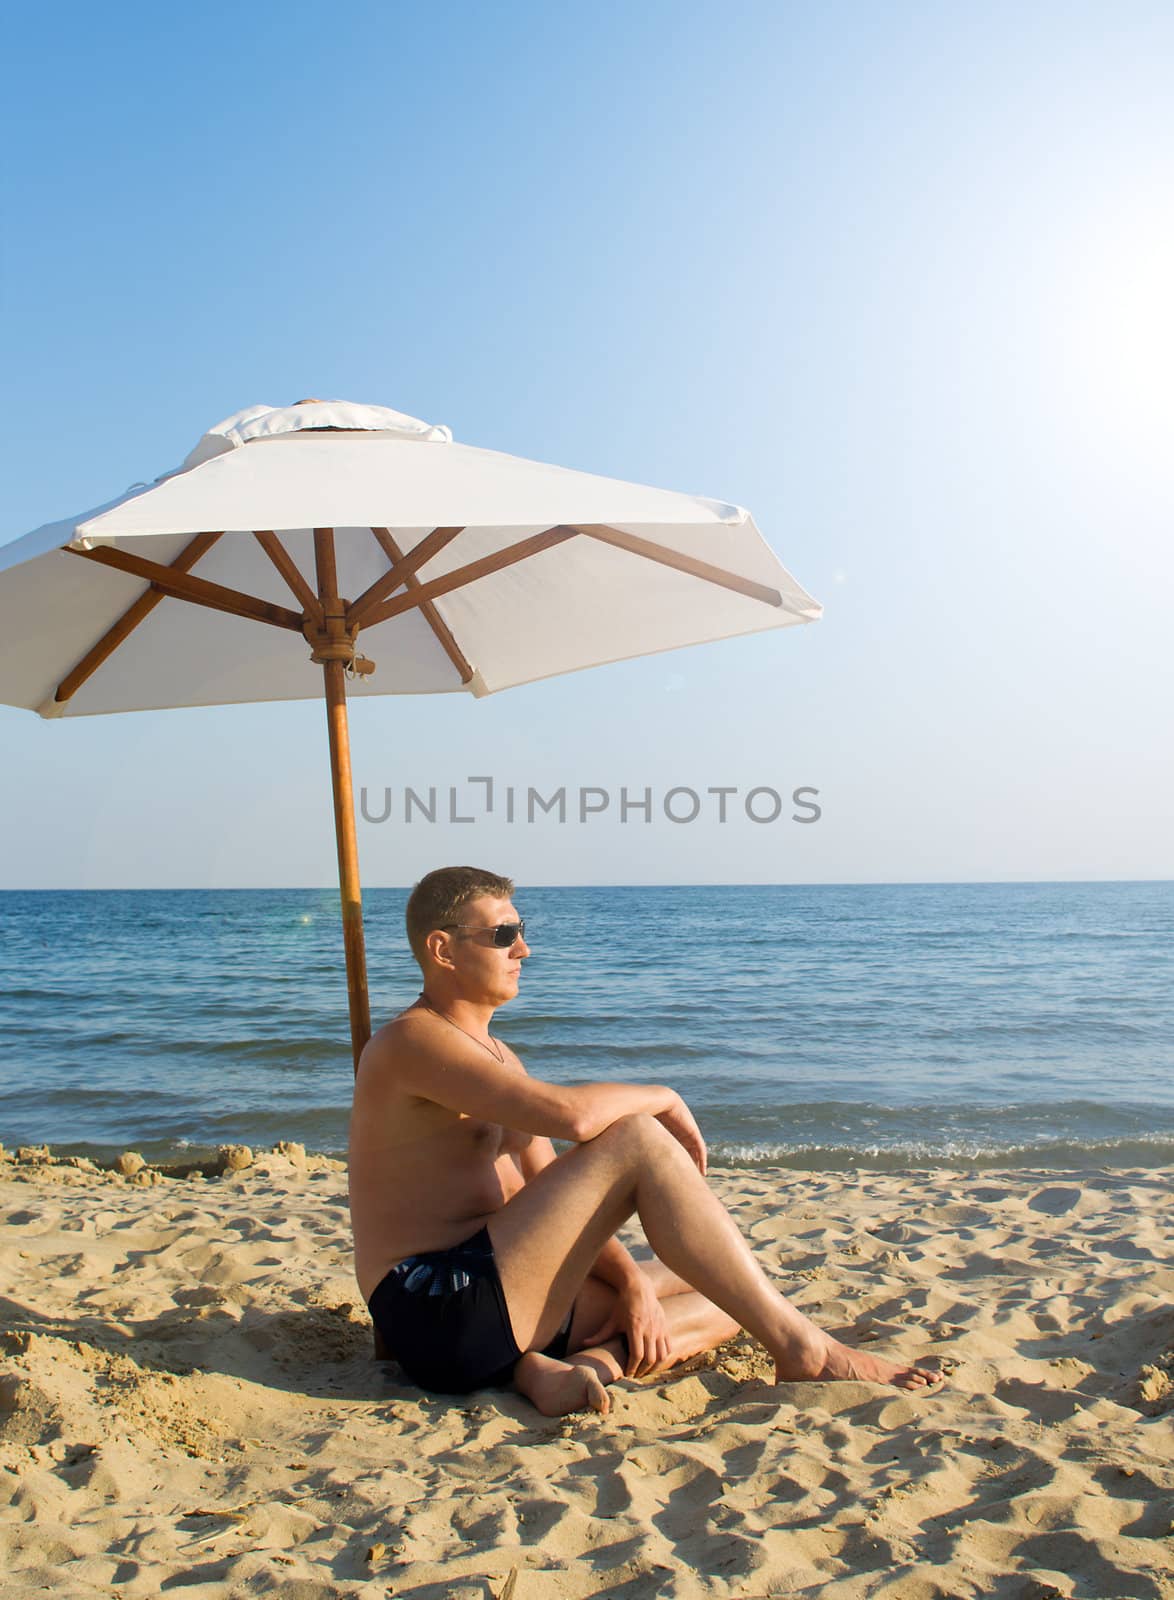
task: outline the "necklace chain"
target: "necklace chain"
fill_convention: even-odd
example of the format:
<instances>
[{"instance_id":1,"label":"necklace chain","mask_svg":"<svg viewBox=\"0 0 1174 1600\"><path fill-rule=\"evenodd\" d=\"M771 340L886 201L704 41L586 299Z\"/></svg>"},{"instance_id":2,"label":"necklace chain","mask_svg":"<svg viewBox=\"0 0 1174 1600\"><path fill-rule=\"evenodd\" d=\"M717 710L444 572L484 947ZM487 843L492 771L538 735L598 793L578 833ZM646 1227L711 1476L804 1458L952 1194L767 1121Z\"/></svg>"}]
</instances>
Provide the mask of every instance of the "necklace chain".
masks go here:
<instances>
[{"instance_id":1,"label":"necklace chain","mask_svg":"<svg viewBox=\"0 0 1174 1600\"><path fill-rule=\"evenodd\" d=\"M489 1051L500 1064L504 1064L504 1056L497 1042L492 1040L488 1042L478 1038L456 1023L433 1003L423 990L417 997L429 1010L460 1032Z\"/></svg>"}]
</instances>

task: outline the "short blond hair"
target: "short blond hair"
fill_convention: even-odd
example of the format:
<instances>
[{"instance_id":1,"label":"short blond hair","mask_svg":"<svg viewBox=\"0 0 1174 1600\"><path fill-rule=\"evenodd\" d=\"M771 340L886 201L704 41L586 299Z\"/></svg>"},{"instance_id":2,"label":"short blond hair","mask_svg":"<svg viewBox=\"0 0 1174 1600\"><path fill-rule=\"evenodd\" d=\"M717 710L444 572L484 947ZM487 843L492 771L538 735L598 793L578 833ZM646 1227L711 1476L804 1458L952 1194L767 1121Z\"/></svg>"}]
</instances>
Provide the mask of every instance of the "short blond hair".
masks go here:
<instances>
[{"instance_id":1,"label":"short blond hair","mask_svg":"<svg viewBox=\"0 0 1174 1600\"><path fill-rule=\"evenodd\" d=\"M425 943L430 932L458 923L462 912L471 901L484 896L509 899L513 896L515 885L511 879L485 870L466 866L436 868L416 884L407 902L405 917L407 936L415 958L423 966Z\"/></svg>"}]
</instances>

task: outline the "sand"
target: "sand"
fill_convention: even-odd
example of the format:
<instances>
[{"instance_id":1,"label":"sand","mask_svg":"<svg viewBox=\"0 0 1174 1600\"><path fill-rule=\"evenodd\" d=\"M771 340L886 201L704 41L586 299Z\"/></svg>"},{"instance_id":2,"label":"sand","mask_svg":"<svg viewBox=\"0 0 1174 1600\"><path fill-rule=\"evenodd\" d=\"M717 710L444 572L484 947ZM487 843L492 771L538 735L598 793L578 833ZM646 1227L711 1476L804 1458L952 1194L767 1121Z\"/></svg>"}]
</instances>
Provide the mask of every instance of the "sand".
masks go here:
<instances>
[{"instance_id":1,"label":"sand","mask_svg":"<svg viewBox=\"0 0 1174 1600\"><path fill-rule=\"evenodd\" d=\"M1174 1312L1170 1170L839 1174L723 1170L712 1179L780 1287L825 1325L949 1370L944 1393L913 1397L862 1384L769 1386L766 1358L745 1338L689 1371L615 1389L612 1415L546 1420L510 1391L453 1399L425 1396L371 1357L371 1334L351 1274L344 1170L293 1146L221 1176L120 1175L32 1151L0 1162L0 1588L6 1596L231 1596L496 1597L500 1600L578 1600L587 1597L818 1595L833 1600L990 1596L1174 1597Z\"/></svg>"}]
</instances>

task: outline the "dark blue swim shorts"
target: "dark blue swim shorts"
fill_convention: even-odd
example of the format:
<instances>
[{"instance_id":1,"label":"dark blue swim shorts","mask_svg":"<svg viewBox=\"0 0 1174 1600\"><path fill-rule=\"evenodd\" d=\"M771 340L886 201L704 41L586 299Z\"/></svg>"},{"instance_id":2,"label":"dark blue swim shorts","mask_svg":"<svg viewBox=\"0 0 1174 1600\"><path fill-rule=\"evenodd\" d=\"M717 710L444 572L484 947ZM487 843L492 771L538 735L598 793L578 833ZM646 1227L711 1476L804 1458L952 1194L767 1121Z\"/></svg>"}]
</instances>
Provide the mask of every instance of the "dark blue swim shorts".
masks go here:
<instances>
[{"instance_id":1,"label":"dark blue swim shorts","mask_svg":"<svg viewBox=\"0 0 1174 1600\"><path fill-rule=\"evenodd\" d=\"M412 1381L425 1389L461 1395L483 1387L506 1387L521 1354L514 1337L488 1229L483 1226L474 1236L449 1249L412 1255L393 1267L375 1289L368 1303L372 1318L392 1354ZM544 1353L558 1359L566 1355L574 1307Z\"/></svg>"}]
</instances>

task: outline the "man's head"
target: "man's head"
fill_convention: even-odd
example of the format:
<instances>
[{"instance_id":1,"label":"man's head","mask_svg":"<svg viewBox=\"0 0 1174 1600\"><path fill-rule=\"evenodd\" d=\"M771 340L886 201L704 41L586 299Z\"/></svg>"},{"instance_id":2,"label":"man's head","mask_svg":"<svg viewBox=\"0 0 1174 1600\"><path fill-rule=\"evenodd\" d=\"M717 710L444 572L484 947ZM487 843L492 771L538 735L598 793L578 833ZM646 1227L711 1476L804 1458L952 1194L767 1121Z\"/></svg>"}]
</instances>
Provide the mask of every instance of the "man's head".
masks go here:
<instances>
[{"instance_id":1,"label":"man's head","mask_svg":"<svg viewBox=\"0 0 1174 1600\"><path fill-rule=\"evenodd\" d=\"M511 900L515 884L509 878L473 867L447 867L430 872L413 889L406 908L406 933L427 984L438 979L472 991L492 991L492 1003L499 1004L516 992L520 962L529 952L519 932L512 939L496 930L520 922Z\"/></svg>"}]
</instances>

